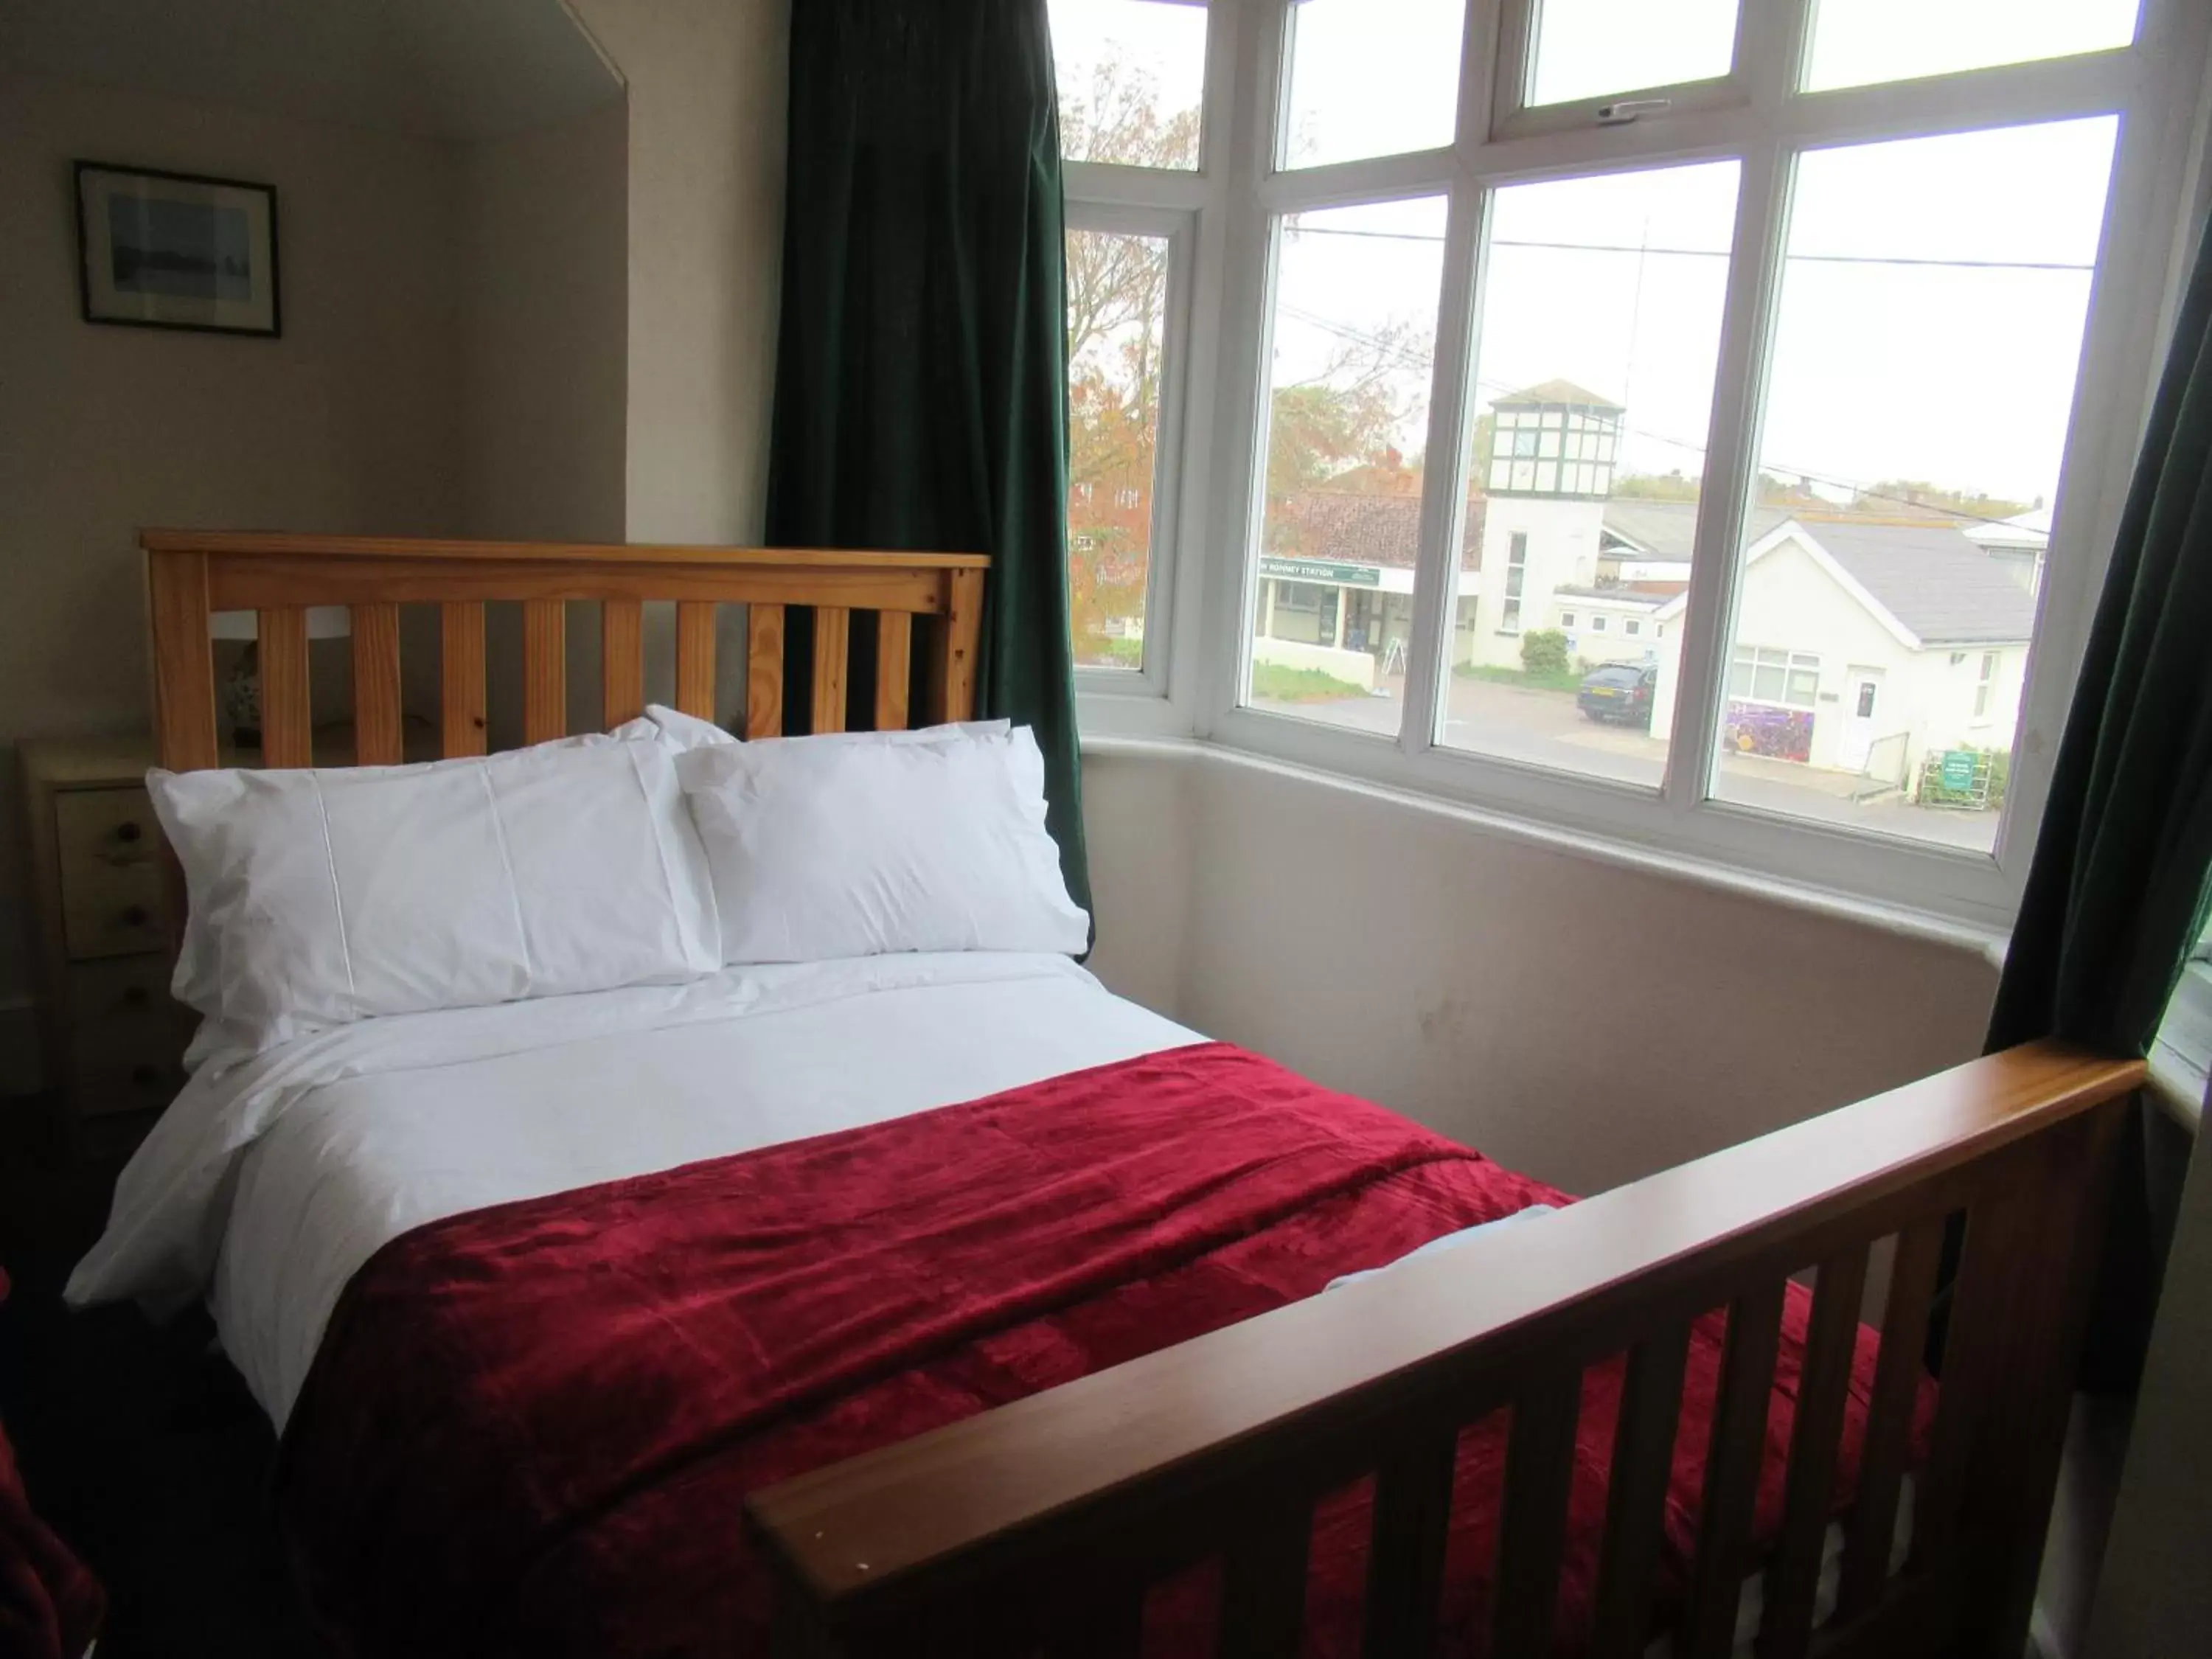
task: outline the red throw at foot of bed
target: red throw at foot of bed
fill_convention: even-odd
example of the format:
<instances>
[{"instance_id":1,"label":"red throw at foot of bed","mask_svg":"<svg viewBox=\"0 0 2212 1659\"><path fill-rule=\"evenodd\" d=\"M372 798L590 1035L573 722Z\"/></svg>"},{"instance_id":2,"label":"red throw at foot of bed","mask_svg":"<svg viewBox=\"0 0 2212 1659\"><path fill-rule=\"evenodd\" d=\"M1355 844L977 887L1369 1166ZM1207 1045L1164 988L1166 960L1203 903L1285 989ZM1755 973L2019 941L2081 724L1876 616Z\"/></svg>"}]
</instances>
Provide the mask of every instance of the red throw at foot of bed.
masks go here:
<instances>
[{"instance_id":1,"label":"red throw at foot of bed","mask_svg":"<svg viewBox=\"0 0 2212 1659\"><path fill-rule=\"evenodd\" d=\"M366 1656L750 1656L765 1651L769 1585L744 1536L745 1493L1318 1292L1337 1273L1389 1262L1435 1237L1564 1196L1405 1121L1224 1044L1174 1050L866 1128L448 1218L393 1240L357 1274L338 1306L284 1438L279 1504L312 1606L342 1651ZM1618 1360L1586 1375L1560 1623L1571 1645L1587 1624L1622 1365ZM1449 1568L1448 1625L1480 1630L1505 1441L1495 1417L1462 1437ZM1356 1488L1316 1511L1307 1653L1355 1653L1366 1540L1365 1493ZM1723 1326L1717 1314L1694 1328L1667 1521L1671 1579L1691 1550ZM1786 1315L1759 1510L1762 1536L1776 1526L1808 1300L1793 1289ZM1211 1585L1201 1573L1153 1595L1148 1653L1209 1652ZM1836 1501L1850 1498L1876 1340L1862 1330Z\"/></svg>"}]
</instances>

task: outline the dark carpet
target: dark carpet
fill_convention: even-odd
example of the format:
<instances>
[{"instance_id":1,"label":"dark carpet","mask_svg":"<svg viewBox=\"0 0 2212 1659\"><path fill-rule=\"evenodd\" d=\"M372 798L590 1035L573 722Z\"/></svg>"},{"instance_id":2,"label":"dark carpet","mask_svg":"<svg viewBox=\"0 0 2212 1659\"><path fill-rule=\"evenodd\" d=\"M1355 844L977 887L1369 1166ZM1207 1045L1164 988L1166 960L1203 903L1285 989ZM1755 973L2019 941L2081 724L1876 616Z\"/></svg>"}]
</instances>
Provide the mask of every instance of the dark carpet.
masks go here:
<instances>
[{"instance_id":1,"label":"dark carpet","mask_svg":"<svg viewBox=\"0 0 2212 1659\"><path fill-rule=\"evenodd\" d=\"M0 1099L0 1259L15 1288L0 1310L0 1419L16 1446L33 1505L103 1579L110 1597L109 1623L98 1644L99 1659L207 1655L246 1659L303 1659L318 1652L292 1590L271 1520L270 1483L276 1444L266 1422L214 1346L209 1322L198 1313L157 1331L132 1308L69 1313L58 1295L70 1267L100 1229L116 1166L73 1158L52 1145L37 1103Z\"/></svg>"}]
</instances>

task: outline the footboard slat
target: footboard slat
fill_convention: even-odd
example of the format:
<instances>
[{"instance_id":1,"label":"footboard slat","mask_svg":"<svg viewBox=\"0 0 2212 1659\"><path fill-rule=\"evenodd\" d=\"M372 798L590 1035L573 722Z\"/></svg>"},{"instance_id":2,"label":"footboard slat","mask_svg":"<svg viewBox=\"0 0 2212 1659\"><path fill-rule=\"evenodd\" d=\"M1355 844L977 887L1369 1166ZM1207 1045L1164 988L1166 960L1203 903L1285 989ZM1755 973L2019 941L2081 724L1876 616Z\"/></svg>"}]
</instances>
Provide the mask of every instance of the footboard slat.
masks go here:
<instances>
[{"instance_id":1,"label":"footboard slat","mask_svg":"<svg viewBox=\"0 0 2212 1659\"><path fill-rule=\"evenodd\" d=\"M1992 1193L1970 1207L1960 1269L1952 1291L1952 1312L1945 1338L1943 1376L1929 1462L1916 1501L1911 1559L1917 1570L1938 1571L1949 1565L1956 1552L1960 1507L1984 1425L2005 1384L2004 1356L2017 1268L2032 1248L2037 1219L2027 1195L2009 1188Z\"/></svg>"},{"instance_id":2,"label":"footboard slat","mask_svg":"<svg viewBox=\"0 0 2212 1659\"><path fill-rule=\"evenodd\" d=\"M1220 1659L1297 1659L1303 1635L1308 1559L1312 1526L1310 1504L1278 1500L1255 1511L1231 1540L1224 1558L1219 1637L1216 1650Z\"/></svg>"},{"instance_id":3,"label":"footboard slat","mask_svg":"<svg viewBox=\"0 0 2212 1659\"><path fill-rule=\"evenodd\" d=\"M1766 1577L1759 1659L1800 1659L1808 1648L1842 1429L1853 1366L1867 1264L1867 1251L1863 1245L1831 1257L1820 1266L1792 1430L1782 1534Z\"/></svg>"},{"instance_id":4,"label":"footboard slat","mask_svg":"<svg viewBox=\"0 0 2212 1659\"><path fill-rule=\"evenodd\" d=\"M1518 1396L1513 1405L1500 1526L1492 1652L1500 1656L1539 1656L1549 1650L1565 1534L1583 1378L1578 1370L1569 1376L1544 1379Z\"/></svg>"},{"instance_id":5,"label":"footboard slat","mask_svg":"<svg viewBox=\"0 0 2212 1659\"><path fill-rule=\"evenodd\" d=\"M1737 1297L1729 1306L1720 1389L1712 1424L1689 1604L1678 1652L1685 1659L1723 1659L1733 1647L1740 1587L1745 1574L1772 1387L1784 1292L1784 1281L1776 1279Z\"/></svg>"},{"instance_id":6,"label":"footboard slat","mask_svg":"<svg viewBox=\"0 0 2212 1659\"><path fill-rule=\"evenodd\" d=\"M1655 1575L1660 1559L1663 1524L1690 1340L1689 1325L1678 1321L1632 1350L1616 1431L1590 1650L1593 1659L1636 1659L1648 1645Z\"/></svg>"},{"instance_id":7,"label":"footboard slat","mask_svg":"<svg viewBox=\"0 0 2212 1659\"><path fill-rule=\"evenodd\" d=\"M1102 1602L1087 1603L1067 1614L1060 1632L1047 1641L1045 1651L1054 1659L1141 1659L1146 1598L1140 1591L1119 1595Z\"/></svg>"},{"instance_id":8,"label":"footboard slat","mask_svg":"<svg viewBox=\"0 0 2212 1659\"><path fill-rule=\"evenodd\" d=\"M1848 1523L1838 1601L1838 1619L1856 1618L1876 1601L1888 1573L1903 1475L1910 1448L1911 1422L1943 1230L1942 1218L1931 1218L1899 1233L1893 1261L1876 1371L1862 1452L1858 1488Z\"/></svg>"},{"instance_id":9,"label":"footboard slat","mask_svg":"<svg viewBox=\"0 0 2212 1659\"><path fill-rule=\"evenodd\" d=\"M1376 1472L1364 1610L1362 1654L1405 1656L1405 1659L1426 1659L1435 1650L1458 1443L1455 1428L1431 1433L1382 1464Z\"/></svg>"}]
</instances>

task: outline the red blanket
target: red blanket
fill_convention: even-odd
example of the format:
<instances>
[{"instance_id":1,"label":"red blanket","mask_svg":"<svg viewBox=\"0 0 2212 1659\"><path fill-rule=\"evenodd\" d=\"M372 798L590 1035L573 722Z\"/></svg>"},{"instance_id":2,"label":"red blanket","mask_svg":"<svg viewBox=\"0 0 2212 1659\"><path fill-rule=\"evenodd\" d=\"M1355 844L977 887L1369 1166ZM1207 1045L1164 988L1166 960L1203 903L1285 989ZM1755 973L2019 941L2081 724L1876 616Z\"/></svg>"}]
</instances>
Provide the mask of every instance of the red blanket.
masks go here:
<instances>
[{"instance_id":1,"label":"red blanket","mask_svg":"<svg viewBox=\"0 0 2212 1659\"><path fill-rule=\"evenodd\" d=\"M1212 1043L1069 1075L973 1103L627 1181L450 1218L395 1239L361 1270L341 1300L284 1437L279 1504L311 1603L341 1650L367 1655L752 1655L765 1651L766 1583L743 1536L742 1498L756 1487L912 1435L1317 1292L1336 1273L1389 1262L1434 1237L1564 1196L1370 1104L1329 1092L1239 1049ZM1364 1492L1324 1503L1316 1518L1309 1652L1355 1652L1366 1522ZM1485 1595L1504 1446L1494 1419L1463 1437L1451 1556L1451 1622L1475 1628ZM1586 1620L1621 1368L1616 1361L1586 1381L1565 1591L1571 1627ZM1695 1331L1668 1525L1675 1564L1689 1552L1722 1335L1717 1318ZM1760 1525L1778 1522L1782 1469L1808 1309L1793 1292L1778 1369ZM1149 1652L1206 1652L1209 1585L1198 1577L1153 1595ZM1873 1335L1863 1332L1844 1455L1847 1497L1871 1372Z\"/></svg>"}]
</instances>

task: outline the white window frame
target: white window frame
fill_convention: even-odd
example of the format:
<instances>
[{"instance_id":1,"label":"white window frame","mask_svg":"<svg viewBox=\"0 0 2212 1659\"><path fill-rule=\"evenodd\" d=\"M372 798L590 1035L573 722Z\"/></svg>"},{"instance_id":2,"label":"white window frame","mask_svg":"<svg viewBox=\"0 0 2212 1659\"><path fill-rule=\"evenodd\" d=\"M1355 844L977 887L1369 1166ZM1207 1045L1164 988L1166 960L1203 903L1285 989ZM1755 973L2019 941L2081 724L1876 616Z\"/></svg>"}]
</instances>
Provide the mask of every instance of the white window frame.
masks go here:
<instances>
[{"instance_id":1,"label":"white window frame","mask_svg":"<svg viewBox=\"0 0 2212 1659\"><path fill-rule=\"evenodd\" d=\"M1534 0L1468 0L1455 143L1451 148L1280 172L1274 166L1288 64L1283 48L1291 0L1213 0L1201 167L1197 176L1070 164L1070 201L1174 201L1193 221L1186 424L1171 573L1156 565L1144 698L1081 692L1086 736L1182 736L1458 803L1636 849L2001 932L2016 908L2077 665L2190 254L2205 160L2197 116L2212 35L2212 9L2182 0L2145 0L2136 44L2118 52L1817 94L1778 94L1784 73L1802 61L1812 0L1745 0L1731 76L1667 109L1616 125L1582 104L1525 111L1504 96L1500 43L1527 26ZM2003 819L1994 854L1859 834L1717 799L1711 788L1740 560L1794 156L1802 150L2105 113L2122 111L2111 191ZM1432 738L1454 609L1444 602L1457 560L1474 331L1481 307L1484 192L1506 185L1727 158L1740 161L1739 198L1668 773L1658 791L1441 747ZM1242 703L1259 525L1277 217L1287 212L1436 194L1449 200L1414 610L1403 726L1395 739Z\"/></svg>"},{"instance_id":2,"label":"white window frame","mask_svg":"<svg viewBox=\"0 0 2212 1659\"><path fill-rule=\"evenodd\" d=\"M1195 216L1188 208L1078 198L1071 191L1066 207L1066 229L1159 238L1167 243L1168 270L1164 303L1159 404L1144 611L1144 646L1140 666L1133 670L1079 665L1074 673L1079 696L1161 697L1166 696L1173 632L1172 592L1179 540L1178 483L1183 471ZM1148 169L1069 163L1066 170L1150 175ZM1188 181L1186 173L1158 175L1176 184Z\"/></svg>"}]
</instances>

